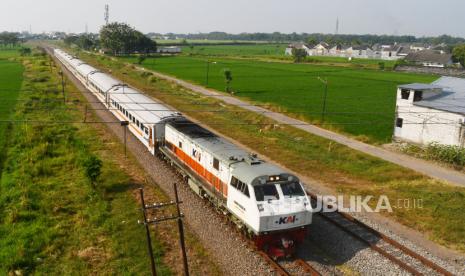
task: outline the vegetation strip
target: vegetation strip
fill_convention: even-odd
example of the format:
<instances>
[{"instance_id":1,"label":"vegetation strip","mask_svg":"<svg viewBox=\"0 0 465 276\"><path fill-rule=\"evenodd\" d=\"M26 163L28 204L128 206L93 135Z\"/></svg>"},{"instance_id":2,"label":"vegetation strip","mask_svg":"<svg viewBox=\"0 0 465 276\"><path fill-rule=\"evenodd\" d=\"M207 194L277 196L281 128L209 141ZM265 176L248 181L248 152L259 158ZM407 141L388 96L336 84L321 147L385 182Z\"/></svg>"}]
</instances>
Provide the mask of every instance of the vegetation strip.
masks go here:
<instances>
[{"instance_id":1,"label":"vegetation strip","mask_svg":"<svg viewBox=\"0 0 465 276\"><path fill-rule=\"evenodd\" d=\"M13 124L11 142L8 147L5 167L0 184L0 269L1 275L14 274L18 275L31 273L44 274L129 274L146 275L150 273L143 228L136 223L141 214L133 190L144 186L151 200L166 200L165 196L151 184L132 158L125 159L122 147L101 125L76 123L68 124L51 124L19 123ZM58 71L40 51L33 56L21 58L25 68L25 78L13 120L32 121L38 118L53 121L82 121L83 110L71 107L84 101L73 86L66 85L67 103L63 103ZM173 255L178 257L178 247L171 247L177 240L177 236L172 227L158 227L153 244L156 249L156 261L160 275L171 275L176 268L172 263ZM210 269L205 253L195 251L201 247L197 244L194 254L197 261L192 268L194 272L209 273ZM196 244L195 238L188 234L189 243ZM91 120L95 120L91 111L87 116Z\"/></svg>"},{"instance_id":2,"label":"vegetation strip","mask_svg":"<svg viewBox=\"0 0 465 276\"><path fill-rule=\"evenodd\" d=\"M171 83L158 79L148 72L139 72L132 67L111 58L81 53L80 57L100 68L109 70L118 78L138 88L152 96L178 109L183 109L188 104L192 104L190 110L186 115L196 119L215 130L231 138L303 175L323 182L339 194L370 195L376 196L387 195L394 204L399 199L423 199L423 209L394 208L394 212L386 214L405 225L423 232L433 240L450 247L463 251L465 250L465 226L461 223L464 219L465 213L458 211L464 208L465 188L453 187L422 176L412 171L350 149L346 147L288 126L278 126L272 121L254 113L247 113L242 109L226 105L218 100L204 97ZM225 111L224 113L209 112L213 106Z\"/></svg>"}]
</instances>

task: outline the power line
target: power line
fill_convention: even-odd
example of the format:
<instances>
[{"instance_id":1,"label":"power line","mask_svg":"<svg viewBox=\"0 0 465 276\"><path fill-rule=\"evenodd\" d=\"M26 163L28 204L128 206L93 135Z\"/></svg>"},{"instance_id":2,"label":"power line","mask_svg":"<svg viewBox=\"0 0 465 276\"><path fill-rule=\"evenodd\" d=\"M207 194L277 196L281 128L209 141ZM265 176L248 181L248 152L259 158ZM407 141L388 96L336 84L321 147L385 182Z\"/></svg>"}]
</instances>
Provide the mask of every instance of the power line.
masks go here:
<instances>
[{"instance_id":1,"label":"power line","mask_svg":"<svg viewBox=\"0 0 465 276\"><path fill-rule=\"evenodd\" d=\"M281 123L277 122L261 123L216 123L202 122L209 126L228 126L232 125L243 126L251 126L249 125L258 126L303 126L342 125L392 125L392 122L380 121L367 121L363 122L339 123L334 122L320 123ZM63 120L59 121L47 120L0 120L0 123L24 123L53 124L121 124L121 121L89 121ZM414 122L404 121L403 125L455 125L458 123L450 123L436 122L430 123ZM176 122L176 124L185 125L198 125L197 123L191 122ZM161 122L144 122L144 124L157 124Z\"/></svg>"}]
</instances>

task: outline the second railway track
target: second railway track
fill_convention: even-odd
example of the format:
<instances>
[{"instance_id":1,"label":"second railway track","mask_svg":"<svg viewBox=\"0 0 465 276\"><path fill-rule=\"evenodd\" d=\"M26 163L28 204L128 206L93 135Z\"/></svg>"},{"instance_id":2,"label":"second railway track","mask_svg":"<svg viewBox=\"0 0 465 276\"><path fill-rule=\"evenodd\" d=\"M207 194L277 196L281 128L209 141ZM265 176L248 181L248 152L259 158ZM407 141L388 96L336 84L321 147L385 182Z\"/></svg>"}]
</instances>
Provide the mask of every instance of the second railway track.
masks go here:
<instances>
[{"instance_id":1,"label":"second railway track","mask_svg":"<svg viewBox=\"0 0 465 276\"><path fill-rule=\"evenodd\" d=\"M322 218L336 226L354 238L360 241L373 250L397 265L402 269L414 275L443 275L450 276L454 275L445 269L396 241L382 233L365 224L347 213L337 211L335 212L322 212L318 213ZM307 191L308 195L314 200L317 199L316 195Z\"/></svg>"}]
</instances>

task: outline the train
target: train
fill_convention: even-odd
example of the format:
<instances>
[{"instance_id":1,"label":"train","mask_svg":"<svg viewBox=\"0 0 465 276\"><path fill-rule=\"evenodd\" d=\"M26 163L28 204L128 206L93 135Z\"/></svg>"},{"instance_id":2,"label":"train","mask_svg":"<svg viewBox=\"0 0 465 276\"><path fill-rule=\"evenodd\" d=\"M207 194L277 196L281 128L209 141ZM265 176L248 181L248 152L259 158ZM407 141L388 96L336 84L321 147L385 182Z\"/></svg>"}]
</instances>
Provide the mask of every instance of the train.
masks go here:
<instances>
[{"instance_id":1,"label":"train","mask_svg":"<svg viewBox=\"0 0 465 276\"><path fill-rule=\"evenodd\" d=\"M147 149L152 154L164 158L182 174L186 184L198 195L212 202L216 208L233 221L255 244L261 250L276 258L292 256L298 246L304 239L312 222L312 208L310 200L298 177L275 165L260 159L257 155L250 152L194 122L179 112L145 95L138 90L118 80L60 49L56 48L53 55L121 122L126 124L130 131Z\"/></svg>"}]
</instances>

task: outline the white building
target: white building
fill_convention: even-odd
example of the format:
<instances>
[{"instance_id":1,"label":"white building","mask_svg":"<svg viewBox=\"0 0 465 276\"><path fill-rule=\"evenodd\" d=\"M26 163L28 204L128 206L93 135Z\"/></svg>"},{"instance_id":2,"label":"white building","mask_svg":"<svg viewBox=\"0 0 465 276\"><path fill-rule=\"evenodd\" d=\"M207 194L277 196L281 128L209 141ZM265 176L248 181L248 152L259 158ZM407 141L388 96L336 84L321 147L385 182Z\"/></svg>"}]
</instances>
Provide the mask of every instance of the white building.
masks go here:
<instances>
[{"instance_id":1,"label":"white building","mask_svg":"<svg viewBox=\"0 0 465 276\"><path fill-rule=\"evenodd\" d=\"M307 44L303 43L291 43L293 44L289 44L285 51L285 55L289 55L292 56L293 54L293 49L303 49L306 51L307 55L311 55L313 47Z\"/></svg>"},{"instance_id":2,"label":"white building","mask_svg":"<svg viewBox=\"0 0 465 276\"><path fill-rule=\"evenodd\" d=\"M157 53L175 54L181 53L182 51L181 47L177 46L168 46L166 47L158 47L157 49Z\"/></svg>"},{"instance_id":3,"label":"white building","mask_svg":"<svg viewBox=\"0 0 465 276\"><path fill-rule=\"evenodd\" d=\"M439 51L429 50L422 50L424 51L413 52L407 55L405 58L406 61L420 65L424 67L430 67L443 68L448 66L453 65L452 54L446 54Z\"/></svg>"},{"instance_id":4,"label":"white building","mask_svg":"<svg viewBox=\"0 0 465 276\"><path fill-rule=\"evenodd\" d=\"M416 83L412 84L398 86L396 106L396 117L394 131L394 140L399 140L424 145L435 142L441 144L448 145L465 146L465 79L449 77L442 77L431 84L420 84Z\"/></svg>"}]
</instances>

